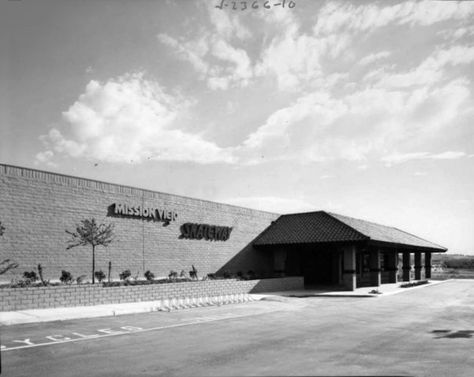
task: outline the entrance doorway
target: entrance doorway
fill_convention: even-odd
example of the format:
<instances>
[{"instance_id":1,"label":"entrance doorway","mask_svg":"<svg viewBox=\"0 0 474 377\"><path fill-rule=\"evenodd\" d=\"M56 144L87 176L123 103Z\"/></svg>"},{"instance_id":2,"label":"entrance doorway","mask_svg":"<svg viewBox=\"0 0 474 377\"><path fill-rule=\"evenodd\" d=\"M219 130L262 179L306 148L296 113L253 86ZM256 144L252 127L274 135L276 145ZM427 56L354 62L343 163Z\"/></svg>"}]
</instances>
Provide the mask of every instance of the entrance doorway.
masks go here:
<instances>
[{"instance_id":1,"label":"entrance doorway","mask_svg":"<svg viewBox=\"0 0 474 377\"><path fill-rule=\"evenodd\" d=\"M339 253L335 250L308 250L304 252L303 263L303 273L305 285L337 285L340 281L340 258Z\"/></svg>"}]
</instances>

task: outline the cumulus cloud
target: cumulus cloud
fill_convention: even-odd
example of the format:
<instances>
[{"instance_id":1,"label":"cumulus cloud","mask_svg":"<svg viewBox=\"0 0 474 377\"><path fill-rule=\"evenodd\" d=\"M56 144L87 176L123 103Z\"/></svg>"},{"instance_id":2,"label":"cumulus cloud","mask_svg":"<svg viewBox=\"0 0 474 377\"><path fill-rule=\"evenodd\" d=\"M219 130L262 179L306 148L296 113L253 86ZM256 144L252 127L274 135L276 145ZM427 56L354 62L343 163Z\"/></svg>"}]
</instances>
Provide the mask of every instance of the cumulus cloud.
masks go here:
<instances>
[{"instance_id":1,"label":"cumulus cloud","mask_svg":"<svg viewBox=\"0 0 474 377\"><path fill-rule=\"evenodd\" d=\"M52 161L53 155L54 157L54 152L50 150L45 150L47 151L40 152L35 155L35 157L34 164L37 165L44 164L48 166L55 167L58 165Z\"/></svg>"},{"instance_id":2,"label":"cumulus cloud","mask_svg":"<svg viewBox=\"0 0 474 377\"><path fill-rule=\"evenodd\" d=\"M185 110L189 104L184 99L167 94L157 82L145 80L142 75L126 75L106 82L90 81L85 90L78 99L63 115L66 125L62 130L54 128L41 138L49 149L36 157L38 161L53 157L52 153L112 162L138 162L146 160L185 161L193 161L198 163L233 162L231 153L199 135L190 133L177 127L176 121L180 112Z\"/></svg>"}]
</instances>

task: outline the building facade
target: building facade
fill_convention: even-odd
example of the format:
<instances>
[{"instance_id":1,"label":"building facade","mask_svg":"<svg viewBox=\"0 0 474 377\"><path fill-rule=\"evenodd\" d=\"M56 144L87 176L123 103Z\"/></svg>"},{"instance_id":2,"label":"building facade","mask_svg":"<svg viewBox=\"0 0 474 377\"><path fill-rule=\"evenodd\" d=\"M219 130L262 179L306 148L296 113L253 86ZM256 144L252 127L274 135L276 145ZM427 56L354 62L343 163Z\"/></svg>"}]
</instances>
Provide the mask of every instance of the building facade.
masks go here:
<instances>
[{"instance_id":1,"label":"building facade","mask_svg":"<svg viewBox=\"0 0 474 377\"><path fill-rule=\"evenodd\" d=\"M397 268L399 257L403 260L403 280L410 280L410 253L414 254L415 280L430 276L430 257L432 252L445 252L445 248L396 229L321 211L301 214L283 215L125 186L31 169L0 164L0 220L6 230L0 240L0 262L8 258L18 263L20 267L0 276L2 282L21 277L24 271L35 270L41 263L44 279L58 279L63 269L77 276L90 276L91 262L91 250L87 247L67 248L70 235L65 231L74 231L81 220L95 218L99 223L114 224L114 240L107 248L99 247L96 252L96 269L106 272L111 261L113 278L128 268L134 276L143 277L144 271L151 270L157 277L168 276L170 271L189 271L194 265L200 278L210 273L222 275L227 271L234 274L251 272L261 277L303 275L307 284L332 284L343 285L350 289L364 285L376 285L397 280Z\"/></svg>"}]
</instances>

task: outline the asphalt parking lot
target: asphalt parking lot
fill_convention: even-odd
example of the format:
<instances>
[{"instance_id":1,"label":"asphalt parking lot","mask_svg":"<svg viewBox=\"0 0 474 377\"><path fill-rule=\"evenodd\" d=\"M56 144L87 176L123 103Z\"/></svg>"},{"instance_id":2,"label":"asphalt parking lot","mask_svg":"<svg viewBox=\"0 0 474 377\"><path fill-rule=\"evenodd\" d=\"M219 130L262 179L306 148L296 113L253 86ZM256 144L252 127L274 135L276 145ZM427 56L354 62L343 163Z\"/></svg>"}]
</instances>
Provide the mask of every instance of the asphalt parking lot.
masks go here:
<instances>
[{"instance_id":1,"label":"asphalt parking lot","mask_svg":"<svg viewBox=\"0 0 474 377\"><path fill-rule=\"evenodd\" d=\"M307 297L303 298L279 297L270 300L216 307L199 308L172 312L157 312L124 316L9 326L1 327L2 373L7 376L124 376L283 375L425 376L471 376L474 369L474 280L458 280L422 288L391 296L373 298L349 297Z\"/></svg>"}]
</instances>

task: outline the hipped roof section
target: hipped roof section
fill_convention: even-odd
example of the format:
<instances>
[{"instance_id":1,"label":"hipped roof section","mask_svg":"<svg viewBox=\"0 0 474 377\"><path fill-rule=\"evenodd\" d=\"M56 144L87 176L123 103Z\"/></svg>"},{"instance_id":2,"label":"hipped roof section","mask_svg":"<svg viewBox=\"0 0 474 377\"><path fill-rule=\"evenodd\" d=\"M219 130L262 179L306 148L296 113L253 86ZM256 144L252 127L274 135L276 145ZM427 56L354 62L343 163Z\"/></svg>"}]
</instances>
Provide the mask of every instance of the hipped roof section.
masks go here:
<instances>
[{"instance_id":1,"label":"hipped roof section","mask_svg":"<svg viewBox=\"0 0 474 377\"><path fill-rule=\"evenodd\" d=\"M315 243L341 243L364 242L395 248L404 248L421 249L434 252L444 252L448 249L396 228L323 211L282 215L257 237L253 244L258 246L308 244Z\"/></svg>"}]
</instances>

